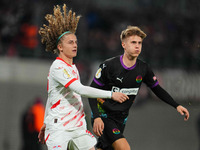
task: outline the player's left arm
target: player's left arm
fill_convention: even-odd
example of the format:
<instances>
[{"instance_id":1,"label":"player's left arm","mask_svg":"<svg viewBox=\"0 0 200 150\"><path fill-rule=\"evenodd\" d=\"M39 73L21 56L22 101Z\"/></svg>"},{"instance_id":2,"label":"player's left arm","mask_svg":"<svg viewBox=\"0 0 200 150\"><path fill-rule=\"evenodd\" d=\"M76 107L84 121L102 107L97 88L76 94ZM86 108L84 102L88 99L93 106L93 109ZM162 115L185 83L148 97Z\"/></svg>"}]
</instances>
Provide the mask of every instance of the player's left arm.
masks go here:
<instances>
[{"instance_id":1,"label":"player's left arm","mask_svg":"<svg viewBox=\"0 0 200 150\"><path fill-rule=\"evenodd\" d=\"M160 99L170 105L174 107L181 115L185 115L184 121L185 120L186 122L189 118L189 114L188 110L179 104L175 101L174 100L166 90L165 90L160 86L158 81L150 66L147 65L146 70L146 72L144 78L144 83L146 83L148 87L150 87L154 94Z\"/></svg>"},{"instance_id":2,"label":"player's left arm","mask_svg":"<svg viewBox=\"0 0 200 150\"><path fill-rule=\"evenodd\" d=\"M176 108L176 109L180 114L185 116L184 119L186 122L189 118L189 111L187 109L176 102L174 100L160 85L158 85L152 88L151 89L156 96L162 100L175 108Z\"/></svg>"}]
</instances>

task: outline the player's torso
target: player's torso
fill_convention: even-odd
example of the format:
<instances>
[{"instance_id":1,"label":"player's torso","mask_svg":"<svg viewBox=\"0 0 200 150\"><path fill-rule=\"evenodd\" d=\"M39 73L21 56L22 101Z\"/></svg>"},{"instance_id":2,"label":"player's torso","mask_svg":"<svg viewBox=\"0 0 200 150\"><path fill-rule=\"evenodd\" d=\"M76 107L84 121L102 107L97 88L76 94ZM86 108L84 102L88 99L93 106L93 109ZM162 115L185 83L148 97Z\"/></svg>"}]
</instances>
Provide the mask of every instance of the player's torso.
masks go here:
<instances>
[{"instance_id":1,"label":"player's torso","mask_svg":"<svg viewBox=\"0 0 200 150\"><path fill-rule=\"evenodd\" d=\"M59 62L56 62L53 67L50 68L50 71L48 77L48 99L50 102L49 115L50 124L54 126L54 127L67 129L72 127L81 125L81 121L84 120L84 116L83 104L81 98L81 96L72 91L68 88L67 88L56 79L53 74L55 69L65 67L69 67ZM67 79L69 77L67 76L72 76L72 74L79 79L78 71L76 67L74 65L70 68L63 69L63 74L60 75L60 78L63 78L64 81L66 76ZM54 121L56 118L56 124Z\"/></svg>"},{"instance_id":2,"label":"player's torso","mask_svg":"<svg viewBox=\"0 0 200 150\"><path fill-rule=\"evenodd\" d=\"M128 111L134 101L135 98L138 93L144 77L146 72L145 68L146 66L139 60L137 60L136 64L133 66L129 68L128 68L120 61L120 57L117 57L111 61L108 61L106 65L107 69L107 74L106 83L108 83L110 84L106 84L105 88L108 90L112 90L114 92L121 92L129 96L129 100L121 104L118 103L112 100L107 100L109 101L109 105L111 105L113 106L109 108L112 110L113 108L113 111L120 111L118 110L125 111L129 112Z\"/></svg>"}]
</instances>

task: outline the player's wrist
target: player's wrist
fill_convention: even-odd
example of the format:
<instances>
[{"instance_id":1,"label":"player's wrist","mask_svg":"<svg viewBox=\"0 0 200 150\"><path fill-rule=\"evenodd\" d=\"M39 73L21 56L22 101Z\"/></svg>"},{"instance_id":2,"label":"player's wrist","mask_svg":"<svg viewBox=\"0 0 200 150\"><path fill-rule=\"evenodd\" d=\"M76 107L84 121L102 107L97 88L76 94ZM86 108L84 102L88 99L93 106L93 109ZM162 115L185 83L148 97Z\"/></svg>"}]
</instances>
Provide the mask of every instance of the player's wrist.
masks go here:
<instances>
[{"instance_id":1,"label":"player's wrist","mask_svg":"<svg viewBox=\"0 0 200 150\"><path fill-rule=\"evenodd\" d=\"M94 121L102 118L99 116L95 118L94 117Z\"/></svg>"}]
</instances>

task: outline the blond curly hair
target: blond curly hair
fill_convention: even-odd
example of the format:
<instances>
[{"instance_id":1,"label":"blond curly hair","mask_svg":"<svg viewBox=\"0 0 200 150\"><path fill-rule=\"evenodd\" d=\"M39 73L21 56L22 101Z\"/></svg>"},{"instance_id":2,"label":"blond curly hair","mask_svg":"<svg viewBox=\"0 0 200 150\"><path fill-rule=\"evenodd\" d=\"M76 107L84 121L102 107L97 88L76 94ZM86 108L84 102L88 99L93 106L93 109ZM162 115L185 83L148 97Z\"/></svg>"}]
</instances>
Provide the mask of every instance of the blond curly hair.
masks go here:
<instances>
[{"instance_id":1,"label":"blond curly hair","mask_svg":"<svg viewBox=\"0 0 200 150\"><path fill-rule=\"evenodd\" d=\"M81 16L80 15L76 16L76 13L71 10L67 11L67 7L65 3L63 6L63 12L61 12L61 9L59 5L55 6L54 7L54 13L52 14L47 14L44 18L48 21L49 25L43 24L43 27L40 28L39 33L41 36L41 40L42 44L46 44L46 49L44 49L48 52L59 53L59 52L57 48L57 44L58 44L62 34L67 31L69 32L67 33L71 33L75 34L79 20Z\"/></svg>"}]
</instances>

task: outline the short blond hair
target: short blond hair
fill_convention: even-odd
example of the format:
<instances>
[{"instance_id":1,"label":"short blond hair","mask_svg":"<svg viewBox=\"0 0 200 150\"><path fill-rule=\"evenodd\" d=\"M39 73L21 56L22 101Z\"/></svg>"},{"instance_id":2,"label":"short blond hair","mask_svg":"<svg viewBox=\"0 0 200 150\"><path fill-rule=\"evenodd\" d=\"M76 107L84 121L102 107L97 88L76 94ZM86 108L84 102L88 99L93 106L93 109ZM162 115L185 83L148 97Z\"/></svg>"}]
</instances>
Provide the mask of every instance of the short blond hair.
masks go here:
<instances>
[{"instance_id":1,"label":"short blond hair","mask_svg":"<svg viewBox=\"0 0 200 150\"><path fill-rule=\"evenodd\" d=\"M142 40L147 36L139 27L135 26L129 26L124 30L122 31L120 37L121 41L122 41L128 37L133 36L131 35L136 35L142 38Z\"/></svg>"}]
</instances>

